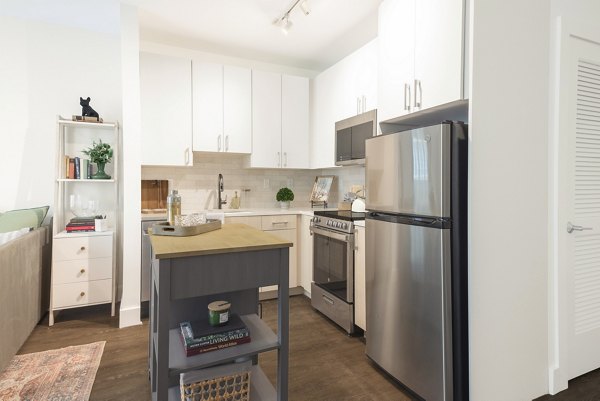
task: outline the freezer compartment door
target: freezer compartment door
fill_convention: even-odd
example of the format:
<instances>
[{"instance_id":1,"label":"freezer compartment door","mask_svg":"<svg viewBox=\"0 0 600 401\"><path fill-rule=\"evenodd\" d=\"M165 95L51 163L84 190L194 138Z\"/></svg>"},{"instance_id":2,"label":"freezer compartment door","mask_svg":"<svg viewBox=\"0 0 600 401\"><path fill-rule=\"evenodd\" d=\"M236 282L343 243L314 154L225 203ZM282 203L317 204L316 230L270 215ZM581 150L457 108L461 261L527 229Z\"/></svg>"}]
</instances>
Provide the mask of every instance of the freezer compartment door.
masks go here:
<instances>
[{"instance_id":1,"label":"freezer compartment door","mask_svg":"<svg viewBox=\"0 0 600 401\"><path fill-rule=\"evenodd\" d=\"M452 401L452 361L450 271L450 230L412 225L393 223L367 218L366 225L366 248L367 344L366 351L368 356L387 372L426 400Z\"/></svg>"},{"instance_id":2,"label":"freezer compartment door","mask_svg":"<svg viewBox=\"0 0 600 401\"><path fill-rule=\"evenodd\" d=\"M451 124L442 124L370 138L366 142L366 184L367 190L366 209L373 211L429 216L450 217L450 200L451 162L450 152Z\"/></svg>"}]
</instances>

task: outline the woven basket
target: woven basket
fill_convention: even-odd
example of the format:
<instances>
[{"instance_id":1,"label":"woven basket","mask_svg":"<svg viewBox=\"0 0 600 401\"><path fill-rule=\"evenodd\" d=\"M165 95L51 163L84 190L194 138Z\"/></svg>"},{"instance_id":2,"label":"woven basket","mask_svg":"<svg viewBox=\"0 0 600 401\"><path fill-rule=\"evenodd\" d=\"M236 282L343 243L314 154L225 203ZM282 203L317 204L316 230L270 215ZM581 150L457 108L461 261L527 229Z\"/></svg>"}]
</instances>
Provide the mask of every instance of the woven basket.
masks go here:
<instances>
[{"instance_id":1,"label":"woven basket","mask_svg":"<svg viewBox=\"0 0 600 401\"><path fill-rule=\"evenodd\" d=\"M215 377L208 377L202 380L186 383L193 379L190 375L191 371L186 378L180 381L181 401L250 401L250 376L251 374L249 366L238 366L233 373L225 375L220 374ZM201 376L214 376L209 368L201 372Z\"/></svg>"}]
</instances>

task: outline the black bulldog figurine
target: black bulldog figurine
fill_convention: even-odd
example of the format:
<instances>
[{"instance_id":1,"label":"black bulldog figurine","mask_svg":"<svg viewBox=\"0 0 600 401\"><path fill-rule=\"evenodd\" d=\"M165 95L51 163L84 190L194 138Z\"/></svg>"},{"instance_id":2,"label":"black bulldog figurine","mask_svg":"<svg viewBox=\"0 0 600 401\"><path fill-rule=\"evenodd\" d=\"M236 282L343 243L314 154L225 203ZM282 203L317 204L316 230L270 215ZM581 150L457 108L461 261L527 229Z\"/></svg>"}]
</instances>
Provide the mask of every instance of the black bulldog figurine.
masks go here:
<instances>
[{"instance_id":1,"label":"black bulldog figurine","mask_svg":"<svg viewBox=\"0 0 600 401\"><path fill-rule=\"evenodd\" d=\"M80 104L82 107L82 116L84 116L95 117L99 119L99 114L89 105L90 101L90 97L87 97L87 99L84 99L80 97Z\"/></svg>"}]
</instances>

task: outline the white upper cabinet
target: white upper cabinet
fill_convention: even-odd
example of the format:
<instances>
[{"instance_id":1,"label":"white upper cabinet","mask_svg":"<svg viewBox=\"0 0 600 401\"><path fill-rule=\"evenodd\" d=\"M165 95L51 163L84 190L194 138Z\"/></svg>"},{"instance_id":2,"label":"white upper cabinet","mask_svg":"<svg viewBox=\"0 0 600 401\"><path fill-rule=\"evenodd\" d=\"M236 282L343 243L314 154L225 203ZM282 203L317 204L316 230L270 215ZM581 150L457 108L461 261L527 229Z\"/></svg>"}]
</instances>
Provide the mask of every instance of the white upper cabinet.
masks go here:
<instances>
[{"instance_id":1,"label":"white upper cabinet","mask_svg":"<svg viewBox=\"0 0 600 401\"><path fill-rule=\"evenodd\" d=\"M378 115L378 120L383 121L410 112L411 87L410 82L414 74L414 39L415 35L414 0L405 1L387 0L382 3L379 8L378 34L379 48L379 87L378 94L379 98Z\"/></svg>"},{"instance_id":2,"label":"white upper cabinet","mask_svg":"<svg viewBox=\"0 0 600 401\"><path fill-rule=\"evenodd\" d=\"M284 75L277 73L252 70L252 154L250 158L250 167L267 168L309 168L309 87L308 78Z\"/></svg>"},{"instance_id":3,"label":"white upper cabinet","mask_svg":"<svg viewBox=\"0 0 600 401\"><path fill-rule=\"evenodd\" d=\"M281 153L281 124L282 119L281 112L282 108L281 97L281 74L269 72L253 70L252 75L252 154L250 160L250 167L271 168L276 168L281 167L282 156Z\"/></svg>"},{"instance_id":4,"label":"white upper cabinet","mask_svg":"<svg viewBox=\"0 0 600 401\"><path fill-rule=\"evenodd\" d=\"M381 121L463 98L463 65L464 53L463 24L464 0L386 0L380 5L379 12L378 38L379 42L379 96L378 119Z\"/></svg>"},{"instance_id":5,"label":"white upper cabinet","mask_svg":"<svg viewBox=\"0 0 600 401\"><path fill-rule=\"evenodd\" d=\"M197 61L192 62L193 80L193 151L245 153L251 153L251 132L252 126L251 117L251 71L247 68Z\"/></svg>"},{"instance_id":6,"label":"white upper cabinet","mask_svg":"<svg viewBox=\"0 0 600 401\"><path fill-rule=\"evenodd\" d=\"M313 81L311 109L312 116L310 129L311 135L310 164L311 168L326 168L335 167L335 122L370 110L378 108L378 40L375 39L342 60L317 76Z\"/></svg>"},{"instance_id":7,"label":"white upper cabinet","mask_svg":"<svg viewBox=\"0 0 600 401\"><path fill-rule=\"evenodd\" d=\"M191 60L187 59L142 52L140 58L141 132L142 138L141 145L142 165L164 165L181 166L192 165L192 89Z\"/></svg>"},{"instance_id":8,"label":"white upper cabinet","mask_svg":"<svg viewBox=\"0 0 600 401\"><path fill-rule=\"evenodd\" d=\"M282 167L287 168L309 168L309 82L308 78L295 76L282 75L281 118L281 137Z\"/></svg>"},{"instance_id":9,"label":"white upper cabinet","mask_svg":"<svg viewBox=\"0 0 600 401\"><path fill-rule=\"evenodd\" d=\"M217 152L223 150L223 65L217 64L192 61L193 81L193 147L194 151L206 151Z\"/></svg>"},{"instance_id":10,"label":"white upper cabinet","mask_svg":"<svg viewBox=\"0 0 600 401\"><path fill-rule=\"evenodd\" d=\"M228 152L241 153L250 153L252 149L252 84L251 69L232 66L224 66L224 77L223 86L224 90L223 109L224 121L223 125L224 137L224 150Z\"/></svg>"},{"instance_id":11,"label":"white upper cabinet","mask_svg":"<svg viewBox=\"0 0 600 401\"><path fill-rule=\"evenodd\" d=\"M464 58L463 33L463 16L464 0L417 0L415 13L416 17L415 32L415 78L417 82L416 92L418 109L425 109L463 98L463 62Z\"/></svg>"}]
</instances>

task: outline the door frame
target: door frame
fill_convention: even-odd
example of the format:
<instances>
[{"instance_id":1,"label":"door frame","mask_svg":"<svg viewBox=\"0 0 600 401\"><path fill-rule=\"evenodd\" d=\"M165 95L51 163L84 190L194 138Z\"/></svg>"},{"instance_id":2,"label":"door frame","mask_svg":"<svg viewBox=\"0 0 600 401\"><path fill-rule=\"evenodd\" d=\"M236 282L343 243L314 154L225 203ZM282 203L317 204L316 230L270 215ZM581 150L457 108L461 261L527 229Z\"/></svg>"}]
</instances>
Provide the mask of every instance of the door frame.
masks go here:
<instances>
[{"instance_id":1,"label":"door frame","mask_svg":"<svg viewBox=\"0 0 600 401\"><path fill-rule=\"evenodd\" d=\"M562 162L560 150L566 139L561 137L560 132L568 130L570 121L569 110L562 106L562 95L570 89L563 88L562 73L563 59L570 56L569 44L573 38L600 43L600 32L591 28L591 21L571 20L558 16L552 24L550 57L549 136L549 206L548 255L549 261L548 286L548 393L555 394L568 388L569 372L569 328L572 318L569 314L569 291L568 282L569 276L567 270L560 267L565 265L566 252L558 252L565 237L565 219L559 209L565 195L559 192L559 183L566 179L567 172L559 170Z\"/></svg>"}]
</instances>

